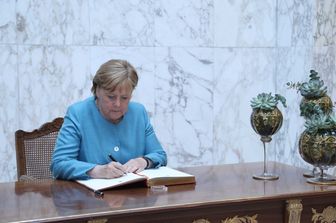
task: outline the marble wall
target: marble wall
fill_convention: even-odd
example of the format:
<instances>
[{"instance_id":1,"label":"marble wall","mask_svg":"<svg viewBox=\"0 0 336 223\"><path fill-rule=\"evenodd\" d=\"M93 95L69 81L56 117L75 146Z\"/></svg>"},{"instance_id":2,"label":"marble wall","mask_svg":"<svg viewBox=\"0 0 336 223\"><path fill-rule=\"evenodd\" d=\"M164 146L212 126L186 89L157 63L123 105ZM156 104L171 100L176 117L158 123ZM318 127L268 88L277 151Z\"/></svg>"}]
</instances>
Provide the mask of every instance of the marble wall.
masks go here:
<instances>
[{"instance_id":1,"label":"marble wall","mask_svg":"<svg viewBox=\"0 0 336 223\"><path fill-rule=\"evenodd\" d=\"M92 77L100 64L111 58L128 59L139 70L140 80L133 99L144 104L147 108L157 134L169 155L169 165L173 167L259 161L263 160L262 144L250 125L250 99L261 92L279 93L287 98L288 108L280 107L284 115L284 124L268 147L268 159L300 166L307 166L300 157L297 150L297 140L303 128L303 120L299 114L299 104L301 97L295 90L287 89L286 82L307 81L310 69L316 69L325 81L332 99L336 100L335 42L336 38L336 3L332 0L252 0L123 0L73 0L30 0L24 1L0 0L0 178L1 182L16 180L16 163L14 133L17 129L32 130L58 116L63 116L68 105L89 96Z\"/></svg>"}]
</instances>

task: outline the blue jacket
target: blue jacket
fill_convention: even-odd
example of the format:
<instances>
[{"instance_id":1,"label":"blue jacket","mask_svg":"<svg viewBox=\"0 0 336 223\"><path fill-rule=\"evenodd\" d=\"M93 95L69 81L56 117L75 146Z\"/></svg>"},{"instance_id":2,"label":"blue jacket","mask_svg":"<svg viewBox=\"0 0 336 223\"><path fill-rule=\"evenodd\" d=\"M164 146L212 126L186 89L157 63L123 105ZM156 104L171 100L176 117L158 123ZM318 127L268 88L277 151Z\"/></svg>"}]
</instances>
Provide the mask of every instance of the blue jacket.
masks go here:
<instances>
[{"instance_id":1,"label":"blue jacket","mask_svg":"<svg viewBox=\"0 0 336 223\"><path fill-rule=\"evenodd\" d=\"M59 132L51 162L51 170L55 178L72 180L81 179L88 179L91 177L86 173L98 164L102 165L111 162L109 155L122 164L133 158L145 156L152 160L155 167L164 166L167 162L167 156L156 136L145 109L143 105L133 102L129 102L128 109L123 118L118 124L114 124L106 120L99 111L95 103L94 97L90 97L85 100L74 104L70 106L64 118L64 122Z\"/></svg>"}]
</instances>

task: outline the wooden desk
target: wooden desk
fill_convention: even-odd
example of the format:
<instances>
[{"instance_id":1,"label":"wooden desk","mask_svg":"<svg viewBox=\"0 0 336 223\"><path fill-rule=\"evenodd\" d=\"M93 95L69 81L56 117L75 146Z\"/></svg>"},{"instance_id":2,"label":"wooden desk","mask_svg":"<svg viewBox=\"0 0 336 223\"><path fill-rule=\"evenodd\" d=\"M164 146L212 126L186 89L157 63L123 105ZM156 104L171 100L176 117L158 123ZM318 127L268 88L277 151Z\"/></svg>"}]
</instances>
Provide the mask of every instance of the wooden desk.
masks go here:
<instances>
[{"instance_id":1,"label":"wooden desk","mask_svg":"<svg viewBox=\"0 0 336 223\"><path fill-rule=\"evenodd\" d=\"M312 217L335 217L336 193L336 186L319 186L308 184L302 175L304 170L278 163L269 163L269 169L280 175L280 179L276 181L261 181L252 179L253 174L262 172L262 163L248 163L217 166L206 166L181 169L196 176L197 185L170 186L167 191L152 191L148 188L129 188L106 190L103 198L96 198L92 192L77 183L64 181L46 181L38 183L26 183L20 182L0 184L0 222L15 222L19 221L30 222L88 222L93 223L114 222L169 222L200 223L273 222L288 222L292 223L305 222L312 222ZM323 212L331 211L327 216L323 216ZM315 222L324 222L322 219ZM240 221L235 220L236 215Z\"/></svg>"}]
</instances>

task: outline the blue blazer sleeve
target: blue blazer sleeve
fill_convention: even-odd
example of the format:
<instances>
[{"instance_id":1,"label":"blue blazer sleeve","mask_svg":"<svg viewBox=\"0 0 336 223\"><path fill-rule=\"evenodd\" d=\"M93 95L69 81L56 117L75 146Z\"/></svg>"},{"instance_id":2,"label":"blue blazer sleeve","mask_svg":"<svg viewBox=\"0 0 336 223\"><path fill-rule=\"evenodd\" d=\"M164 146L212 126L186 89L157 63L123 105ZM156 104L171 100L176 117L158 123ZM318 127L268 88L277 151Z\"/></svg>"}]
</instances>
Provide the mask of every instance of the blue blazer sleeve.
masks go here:
<instances>
[{"instance_id":1,"label":"blue blazer sleeve","mask_svg":"<svg viewBox=\"0 0 336 223\"><path fill-rule=\"evenodd\" d=\"M77 117L75 110L70 107L67 112L64 118L64 122L61 128L57 138L54 152L52 157L51 168L52 173L55 178L71 180L72 179L87 179L91 177L86 173L97 165L95 164L89 163L78 160L81 138L80 123Z\"/></svg>"},{"instance_id":2,"label":"blue blazer sleeve","mask_svg":"<svg viewBox=\"0 0 336 223\"><path fill-rule=\"evenodd\" d=\"M153 166L156 168L160 166L166 166L167 164L167 156L158 139L150 122L148 115L145 109L144 108L144 112L145 126L145 145L146 153L145 157L149 158L153 162Z\"/></svg>"}]
</instances>

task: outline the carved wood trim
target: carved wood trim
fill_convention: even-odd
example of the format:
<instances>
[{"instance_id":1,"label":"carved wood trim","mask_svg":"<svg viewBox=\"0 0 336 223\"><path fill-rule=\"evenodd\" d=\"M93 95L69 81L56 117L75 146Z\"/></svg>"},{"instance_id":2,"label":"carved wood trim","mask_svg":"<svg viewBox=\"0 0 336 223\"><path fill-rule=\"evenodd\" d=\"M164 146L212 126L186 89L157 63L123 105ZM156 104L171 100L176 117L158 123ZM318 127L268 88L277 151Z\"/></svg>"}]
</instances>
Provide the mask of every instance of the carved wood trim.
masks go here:
<instances>
[{"instance_id":1,"label":"carved wood trim","mask_svg":"<svg viewBox=\"0 0 336 223\"><path fill-rule=\"evenodd\" d=\"M251 216L246 216L240 217L236 216L232 218L226 218L226 219L221 221L221 223L258 223L257 218L258 214L253 215L255 216L249 217Z\"/></svg>"},{"instance_id":2,"label":"carved wood trim","mask_svg":"<svg viewBox=\"0 0 336 223\"><path fill-rule=\"evenodd\" d=\"M255 214L255 215L251 217L249 216L245 216L241 217L235 216L232 218L226 218L225 220L221 220L221 223L258 223L257 218L258 214ZM207 219L197 219L198 220L195 220L191 223L212 223Z\"/></svg>"},{"instance_id":3,"label":"carved wood trim","mask_svg":"<svg viewBox=\"0 0 336 223\"><path fill-rule=\"evenodd\" d=\"M191 223L211 223L209 220L205 219L198 219L196 220L195 220Z\"/></svg>"},{"instance_id":4,"label":"carved wood trim","mask_svg":"<svg viewBox=\"0 0 336 223\"><path fill-rule=\"evenodd\" d=\"M312 214L313 214L312 218L312 222L316 223L320 222L321 223L331 223L336 222L336 208L331 206L329 206L323 210L322 213L318 213L313 207L312 210Z\"/></svg>"}]
</instances>

